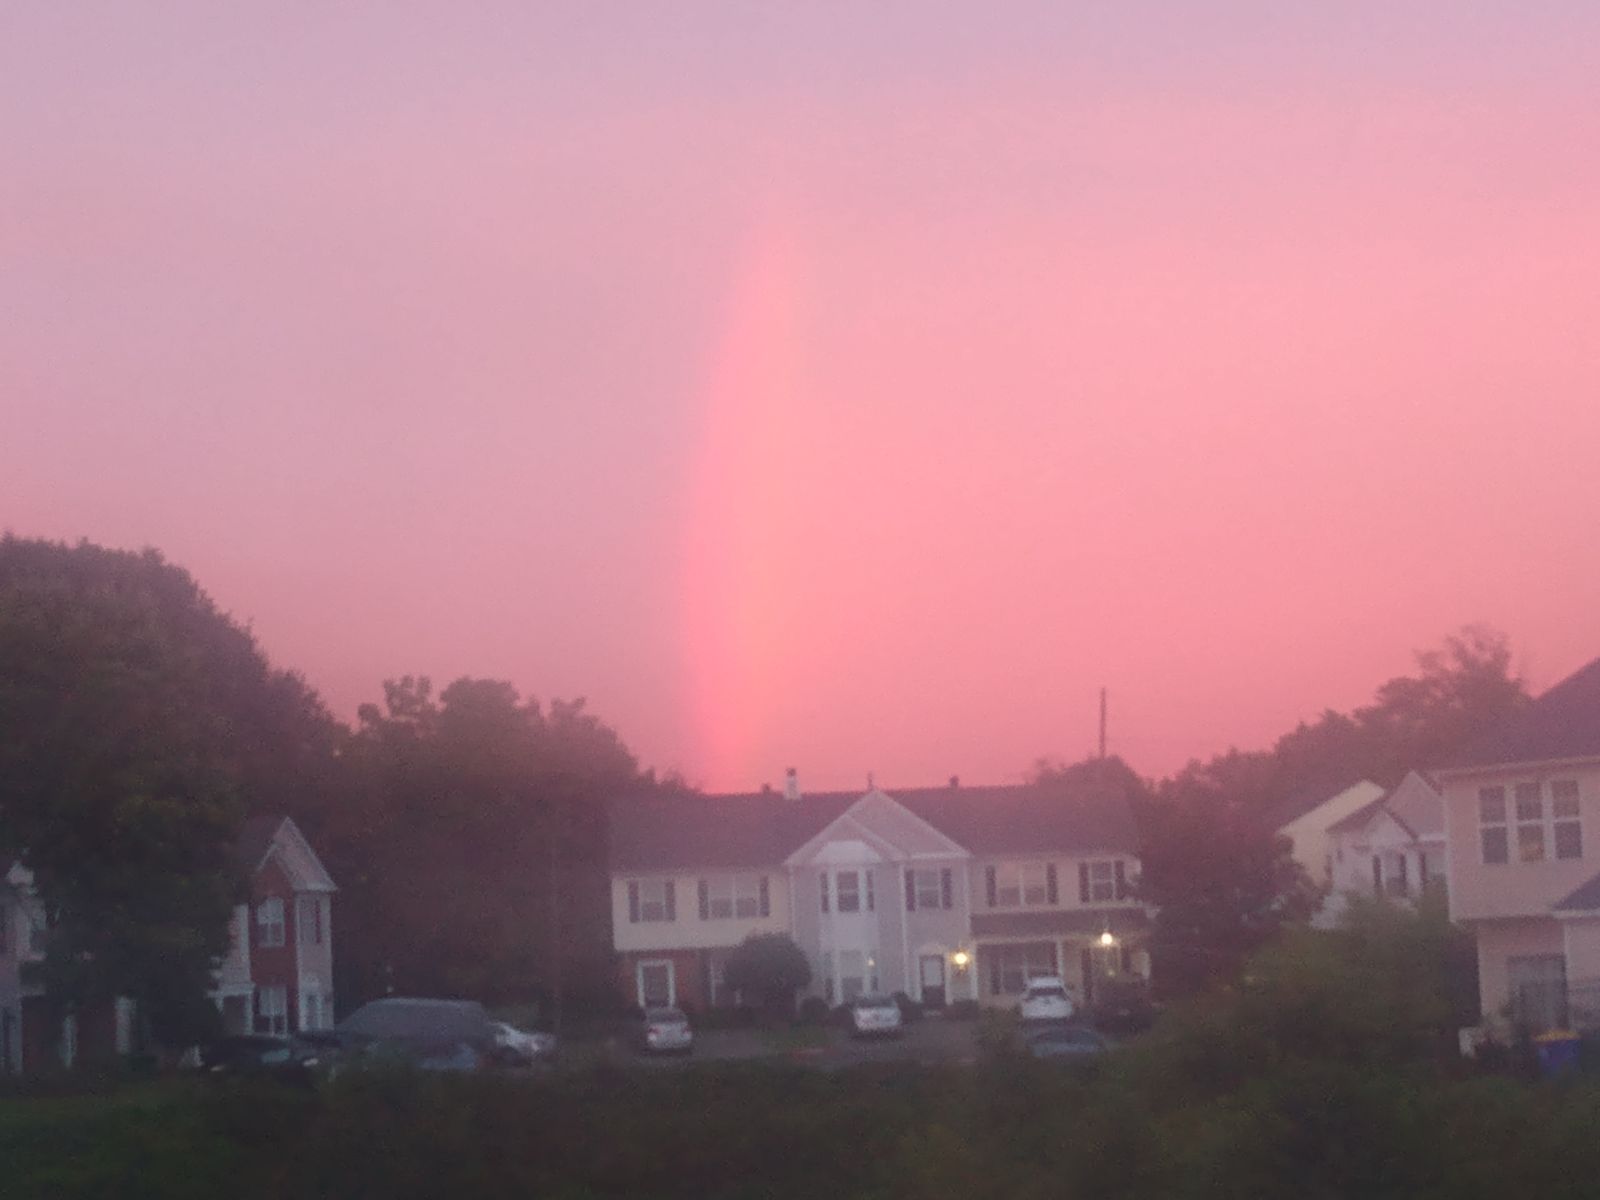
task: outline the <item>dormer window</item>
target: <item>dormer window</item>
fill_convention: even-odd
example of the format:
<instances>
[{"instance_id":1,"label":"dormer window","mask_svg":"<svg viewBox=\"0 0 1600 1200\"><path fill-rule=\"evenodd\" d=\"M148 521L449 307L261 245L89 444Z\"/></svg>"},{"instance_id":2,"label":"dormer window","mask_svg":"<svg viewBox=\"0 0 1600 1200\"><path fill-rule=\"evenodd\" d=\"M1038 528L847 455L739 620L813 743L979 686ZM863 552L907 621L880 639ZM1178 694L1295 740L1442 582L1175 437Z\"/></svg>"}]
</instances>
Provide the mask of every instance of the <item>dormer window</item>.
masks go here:
<instances>
[{"instance_id":1,"label":"dormer window","mask_svg":"<svg viewBox=\"0 0 1600 1200\"><path fill-rule=\"evenodd\" d=\"M280 948L286 944L285 908L282 898L270 897L259 904L256 909L257 937L257 945L263 948Z\"/></svg>"}]
</instances>

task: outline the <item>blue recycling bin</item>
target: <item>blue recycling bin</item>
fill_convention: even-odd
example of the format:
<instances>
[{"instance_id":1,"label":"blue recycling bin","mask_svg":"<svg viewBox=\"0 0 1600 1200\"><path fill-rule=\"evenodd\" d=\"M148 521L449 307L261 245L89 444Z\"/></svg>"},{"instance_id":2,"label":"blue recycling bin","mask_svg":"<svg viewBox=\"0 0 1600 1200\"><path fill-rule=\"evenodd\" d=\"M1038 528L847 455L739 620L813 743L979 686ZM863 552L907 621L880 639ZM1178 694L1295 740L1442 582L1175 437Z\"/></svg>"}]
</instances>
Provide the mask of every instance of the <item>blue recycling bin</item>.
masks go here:
<instances>
[{"instance_id":1,"label":"blue recycling bin","mask_svg":"<svg viewBox=\"0 0 1600 1200\"><path fill-rule=\"evenodd\" d=\"M1573 1031L1556 1030L1535 1037L1536 1049L1541 1075L1548 1079L1576 1072L1579 1064L1580 1037Z\"/></svg>"}]
</instances>

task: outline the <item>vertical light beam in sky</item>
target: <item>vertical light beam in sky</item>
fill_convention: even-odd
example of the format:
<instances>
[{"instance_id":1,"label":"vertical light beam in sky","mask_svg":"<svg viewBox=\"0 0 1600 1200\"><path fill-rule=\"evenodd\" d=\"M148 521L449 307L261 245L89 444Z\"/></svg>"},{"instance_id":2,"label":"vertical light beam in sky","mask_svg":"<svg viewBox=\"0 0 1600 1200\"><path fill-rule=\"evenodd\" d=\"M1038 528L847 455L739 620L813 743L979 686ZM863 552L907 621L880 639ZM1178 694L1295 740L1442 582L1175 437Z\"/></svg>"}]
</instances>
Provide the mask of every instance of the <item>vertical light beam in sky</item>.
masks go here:
<instances>
[{"instance_id":1,"label":"vertical light beam in sky","mask_svg":"<svg viewBox=\"0 0 1600 1200\"><path fill-rule=\"evenodd\" d=\"M823 482L805 477L800 280L793 236L786 221L770 218L757 226L738 262L705 385L700 450L696 461L681 594L695 745L691 777L715 790L751 787L756 772L782 766L754 761L760 733L803 645L805 564L796 560L807 492Z\"/></svg>"}]
</instances>

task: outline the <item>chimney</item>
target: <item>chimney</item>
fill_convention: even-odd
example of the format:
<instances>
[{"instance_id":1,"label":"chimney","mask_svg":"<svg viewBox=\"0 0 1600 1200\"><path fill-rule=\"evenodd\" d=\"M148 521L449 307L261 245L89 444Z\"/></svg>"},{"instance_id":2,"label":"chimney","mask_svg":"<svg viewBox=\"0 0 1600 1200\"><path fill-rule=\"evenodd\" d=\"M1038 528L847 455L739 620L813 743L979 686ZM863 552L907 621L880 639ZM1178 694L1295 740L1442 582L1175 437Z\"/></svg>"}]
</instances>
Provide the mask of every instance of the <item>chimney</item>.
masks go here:
<instances>
[{"instance_id":1,"label":"chimney","mask_svg":"<svg viewBox=\"0 0 1600 1200\"><path fill-rule=\"evenodd\" d=\"M959 775L951 775L949 778L949 787L952 789L958 789L960 785Z\"/></svg>"},{"instance_id":2,"label":"chimney","mask_svg":"<svg viewBox=\"0 0 1600 1200\"><path fill-rule=\"evenodd\" d=\"M784 788L785 799L792 801L798 801L801 795L799 787L796 768L790 767L786 769Z\"/></svg>"}]
</instances>

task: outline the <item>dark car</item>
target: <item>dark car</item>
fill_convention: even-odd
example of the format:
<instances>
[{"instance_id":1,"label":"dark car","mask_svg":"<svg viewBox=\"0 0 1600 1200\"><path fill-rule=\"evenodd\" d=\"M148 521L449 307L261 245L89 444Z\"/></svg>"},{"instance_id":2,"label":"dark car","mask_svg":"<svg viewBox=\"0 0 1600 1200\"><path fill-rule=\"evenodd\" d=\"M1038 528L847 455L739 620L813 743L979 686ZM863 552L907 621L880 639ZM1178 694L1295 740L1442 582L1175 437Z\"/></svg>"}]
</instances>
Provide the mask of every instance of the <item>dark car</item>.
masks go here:
<instances>
[{"instance_id":1,"label":"dark car","mask_svg":"<svg viewBox=\"0 0 1600 1200\"><path fill-rule=\"evenodd\" d=\"M1029 1034L1025 1037L1024 1044L1029 1054L1035 1058L1080 1061L1092 1060L1105 1054L1110 1047L1106 1039L1093 1029L1079 1025L1055 1025Z\"/></svg>"},{"instance_id":2,"label":"dark car","mask_svg":"<svg viewBox=\"0 0 1600 1200\"><path fill-rule=\"evenodd\" d=\"M498 1049L496 1031L481 1003L470 1001L392 997L370 1002L360 1007L337 1026L335 1031L346 1050L346 1065L390 1063L427 1070L472 1071L495 1061Z\"/></svg>"},{"instance_id":3,"label":"dark car","mask_svg":"<svg viewBox=\"0 0 1600 1200\"><path fill-rule=\"evenodd\" d=\"M315 1039L268 1035L235 1035L222 1038L201 1050L201 1067L215 1075L267 1075L295 1082L309 1082L315 1070L329 1064L338 1050Z\"/></svg>"}]
</instances>

